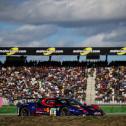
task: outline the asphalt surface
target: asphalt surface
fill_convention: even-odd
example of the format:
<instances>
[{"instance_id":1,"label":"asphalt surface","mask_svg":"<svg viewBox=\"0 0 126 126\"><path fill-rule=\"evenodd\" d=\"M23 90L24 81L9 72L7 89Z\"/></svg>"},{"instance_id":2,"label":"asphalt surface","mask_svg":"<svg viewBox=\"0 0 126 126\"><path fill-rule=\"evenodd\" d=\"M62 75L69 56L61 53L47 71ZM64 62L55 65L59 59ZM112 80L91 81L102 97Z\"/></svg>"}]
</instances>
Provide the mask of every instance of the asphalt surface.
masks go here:
<instances>
[{"instance_id":1,"label":"asphalt surface","mask_svg":"<svg viewBox=\"0 0 126 126\"><path fill-rule=\"evenodd\" d=\"M91 117L73 116L56 117L52 116L43 116L27 117L10 116L0 116L0 126L126 126L126 116L122 115L115 116L111 115L107 116L108 115L101 117Z\"/></svg>"}]
</instances>

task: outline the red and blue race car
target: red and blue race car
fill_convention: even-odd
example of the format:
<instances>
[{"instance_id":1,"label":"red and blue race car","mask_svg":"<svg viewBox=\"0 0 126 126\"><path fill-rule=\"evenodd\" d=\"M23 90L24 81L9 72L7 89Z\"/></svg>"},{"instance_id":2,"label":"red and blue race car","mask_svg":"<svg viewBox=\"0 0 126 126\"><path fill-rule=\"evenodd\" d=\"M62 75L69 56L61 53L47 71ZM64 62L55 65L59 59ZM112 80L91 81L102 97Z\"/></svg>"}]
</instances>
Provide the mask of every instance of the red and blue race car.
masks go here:
<instances>
[{"instance_id":1,"label":"red and blue race car","mask_svg":"<svg viewBox=\"0 0 126 126\"><path fill-rule=\"evenodd\" d=\"M20 104L17 105L19 114L19 116L26 116L43 115L51 115L52 113L57 116L69 116L74 115L79 116L96 115L97 115L101 116L105 114L100 108L98 105L91 105L89 106L85 104L81 104L81 103L74 99L64 98L41 98L37 99L35 101L29 102L28 102Z\"/></svg>"}]
</instances>

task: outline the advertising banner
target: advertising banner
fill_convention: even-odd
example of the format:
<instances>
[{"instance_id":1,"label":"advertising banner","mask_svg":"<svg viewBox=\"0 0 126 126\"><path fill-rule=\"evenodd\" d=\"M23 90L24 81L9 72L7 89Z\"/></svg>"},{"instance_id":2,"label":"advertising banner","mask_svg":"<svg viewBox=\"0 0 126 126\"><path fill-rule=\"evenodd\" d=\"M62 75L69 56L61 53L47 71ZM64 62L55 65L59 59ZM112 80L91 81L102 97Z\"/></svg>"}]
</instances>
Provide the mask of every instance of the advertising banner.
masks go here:
<instances>
[{"instance_id":1,"label":"advertising banner","mask_svg":"<svg viewBox=\"0 0 126 126\"><path fill-rule=\"evenodd\" d=\"M117 55L121 56L122 55L126 55L126 47L0 47L0 55L10 56L13 55L39 55L43 56L58 55L74 55L87 56L89 54L106 55Z\"/></svg>"}]
</instances>

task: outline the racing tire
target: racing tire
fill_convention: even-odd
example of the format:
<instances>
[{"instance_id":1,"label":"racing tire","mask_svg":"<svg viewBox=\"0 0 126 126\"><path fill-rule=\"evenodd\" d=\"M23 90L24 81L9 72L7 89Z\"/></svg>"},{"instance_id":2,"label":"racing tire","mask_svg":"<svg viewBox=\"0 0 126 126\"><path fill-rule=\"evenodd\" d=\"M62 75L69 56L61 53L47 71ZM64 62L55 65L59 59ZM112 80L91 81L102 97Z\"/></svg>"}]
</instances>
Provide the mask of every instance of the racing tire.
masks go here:
<instances>
[{"instance_id":1,"label":"racing tire","mask_svg":"<svg viewBox=\"0 0 126 126\"><path fill-rule=\"evenodd\" d=\"M19 116L23 116L21 117L26 116L30 116L30 113L28 109L24 107L25 108L21 108L19 112Z\"/></svg>"},{"instance_id":2,"label":"racing tire","mask_svg":"<svg viewBox=\"0 0 126 126\"><path fill-rule=\"evenodd\" d=\"M102 109L101 112L101 116L105 116L106 114Z\"/></svg>"},{"instance_id":3,"label":"racing tire","mask_svg":"<svg viewBox=\"0 0 126 126\"><path fill-rule=\"evenodd\" d=\"M69 116L70 114L70 113L67 107L65 107L61 109L61 111L60 115L63 116Z\"/></svg>"},{"instance_id":4,"label":"racing tire","mask_svg":"<svg viewBox=\"0 0 126 126\"><path fill-rule=\"evenodd\" d=\"M105 114L102 110L98 112L101 114L95 115L93 116L105 116Z\"/></svg>"}]
</instances>

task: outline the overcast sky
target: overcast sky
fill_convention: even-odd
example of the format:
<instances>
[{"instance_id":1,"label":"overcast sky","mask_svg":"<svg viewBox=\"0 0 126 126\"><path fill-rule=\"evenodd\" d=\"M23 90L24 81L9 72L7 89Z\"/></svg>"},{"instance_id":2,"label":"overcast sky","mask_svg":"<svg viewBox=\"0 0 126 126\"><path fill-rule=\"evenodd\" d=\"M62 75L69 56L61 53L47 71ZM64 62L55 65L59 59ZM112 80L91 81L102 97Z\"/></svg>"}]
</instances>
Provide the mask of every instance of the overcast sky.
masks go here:
<instances>
[{"instance_id":1,"label":"overcast sky","mask_svg":"<svg viewBox=\"0 0 126 126\"><path fill-rule=\"evenodd\" d=\"M108 46L112 46L116 47L126 46L126 0L0 0L0 46L25 46L36 47L40 46L43 47L45 46L52 47L60 46L64 47L69 46L76 46L80 47L85 46L95 47L102 46L100 47Z\"/></svg>"}]
</instances>

